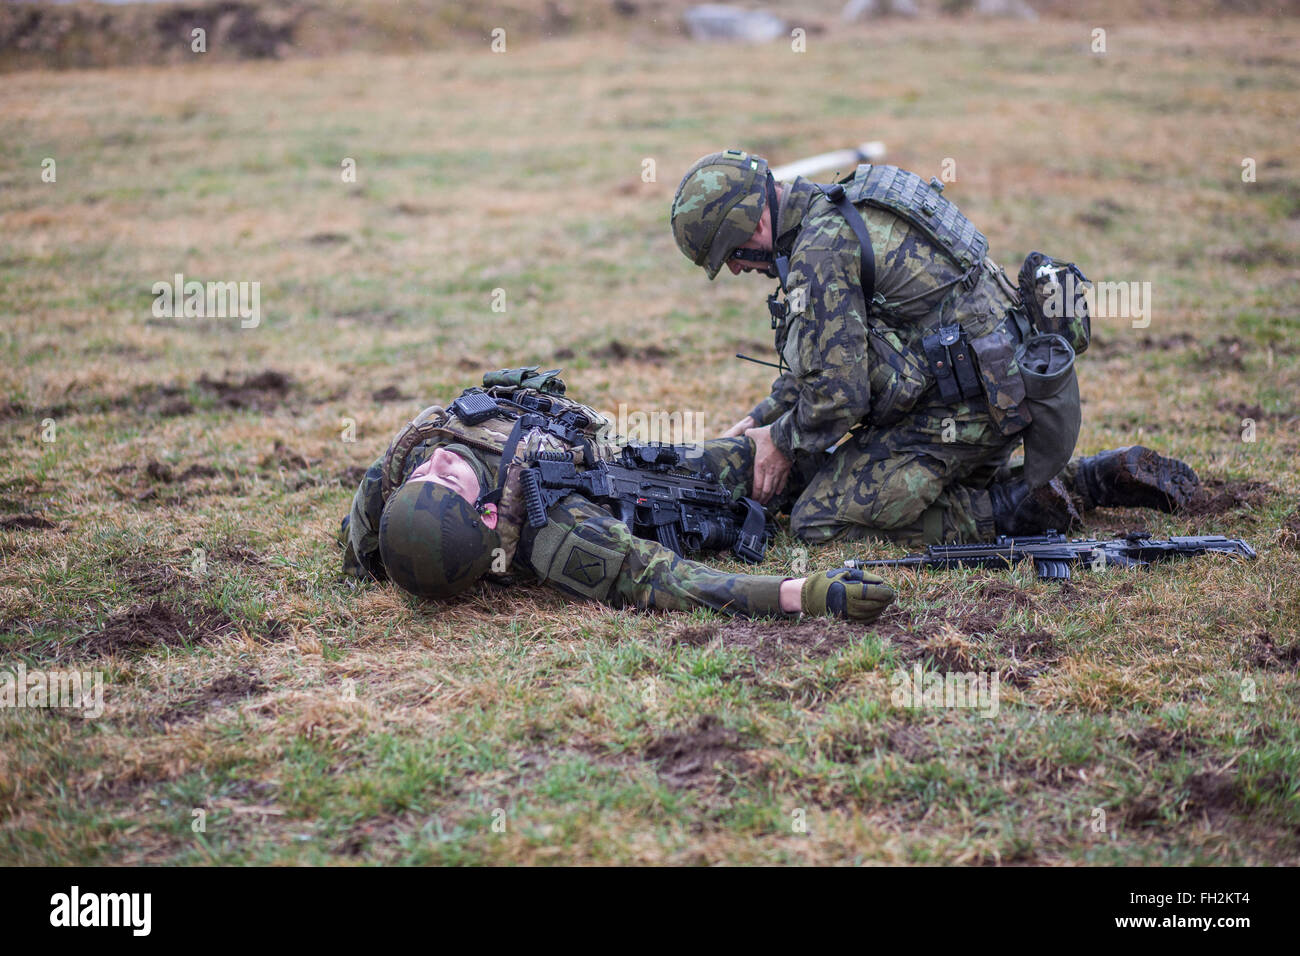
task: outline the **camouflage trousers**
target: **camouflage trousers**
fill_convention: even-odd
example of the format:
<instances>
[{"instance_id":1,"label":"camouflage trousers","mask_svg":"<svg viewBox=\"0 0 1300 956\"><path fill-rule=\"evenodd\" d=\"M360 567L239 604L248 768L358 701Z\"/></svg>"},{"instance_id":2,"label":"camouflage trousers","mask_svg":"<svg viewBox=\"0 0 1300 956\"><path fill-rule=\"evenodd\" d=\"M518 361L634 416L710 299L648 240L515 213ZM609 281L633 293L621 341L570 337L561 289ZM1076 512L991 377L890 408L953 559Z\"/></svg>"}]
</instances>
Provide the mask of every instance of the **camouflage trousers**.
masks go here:
<instances>
[{"instance_id":1,"label":"camouflage trousers","mask_svg":"<svg viewBox=\"0 0 1300 956\"><path fill-rule=\"evenodd\" d=\"M951 405L935 403L917 409L889 428L857 428L825 458L795 463L800 475L787 490L792 532L803 541L816 544L832 540L886 539L910 545L963 541L990 540L995 536L991 498L986 487L1005 475L1009 457L1020 440L1018 435L1004 436L993 423L984 403Z\"/></svg>"}]
</instances>

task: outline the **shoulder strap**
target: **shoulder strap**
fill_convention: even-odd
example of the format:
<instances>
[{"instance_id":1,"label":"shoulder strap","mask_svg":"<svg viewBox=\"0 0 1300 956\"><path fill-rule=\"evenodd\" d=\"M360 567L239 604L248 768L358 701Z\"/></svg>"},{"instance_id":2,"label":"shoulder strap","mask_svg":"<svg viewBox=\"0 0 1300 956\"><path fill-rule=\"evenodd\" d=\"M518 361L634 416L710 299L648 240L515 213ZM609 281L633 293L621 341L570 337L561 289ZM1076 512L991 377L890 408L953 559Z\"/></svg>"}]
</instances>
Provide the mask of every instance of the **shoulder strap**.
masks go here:
<instances>
[{"instance_id":1,"label":"shoulder strap","mask_svg":"<svg viewBox=\"0 0 1300 956\"><path fill-rule=\"evenodd\" d=\"M871 308L875 292L875 257L866 226L857 210L847 198L843 185L837 183L830 186L818 184L819 188L825 197L840 213L847 221L858 240L861 250L860 272L862 289L867 309Z\"/></svg>"}]
</instances>

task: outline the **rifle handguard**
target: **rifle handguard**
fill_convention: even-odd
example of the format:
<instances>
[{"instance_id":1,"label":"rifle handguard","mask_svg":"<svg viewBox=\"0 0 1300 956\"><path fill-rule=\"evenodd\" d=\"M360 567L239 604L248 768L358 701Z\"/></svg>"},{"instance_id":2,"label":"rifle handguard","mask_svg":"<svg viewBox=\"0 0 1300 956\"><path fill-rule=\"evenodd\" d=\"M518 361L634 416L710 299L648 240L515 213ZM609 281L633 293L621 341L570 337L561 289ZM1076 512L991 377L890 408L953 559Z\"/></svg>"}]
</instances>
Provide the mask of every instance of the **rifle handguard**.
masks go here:
<instances>
[{"instance_id":1,"label":"rifle handguard","mask_svg":"<svg viewBox=\"0 0 1300 956\"><path fill-rule=\"evenodd\" d=\"M520 479L527 515L528 522L530 527L536 529L544 527L547 523L547 513L540 486L538 474L534 469L524 469Z\"/></svg>"}]
</instances>

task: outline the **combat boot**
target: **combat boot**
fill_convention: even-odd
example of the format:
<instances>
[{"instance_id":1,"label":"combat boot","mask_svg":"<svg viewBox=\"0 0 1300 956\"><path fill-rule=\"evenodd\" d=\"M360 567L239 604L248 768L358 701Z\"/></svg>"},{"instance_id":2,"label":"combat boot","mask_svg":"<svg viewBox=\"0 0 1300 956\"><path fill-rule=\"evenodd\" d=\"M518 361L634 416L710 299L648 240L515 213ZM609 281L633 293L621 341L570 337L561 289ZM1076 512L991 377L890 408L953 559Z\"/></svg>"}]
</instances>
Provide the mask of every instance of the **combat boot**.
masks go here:
<instances>
[{"instance_id":1,"label":"combat boot","mask_svg":"<svg viewBox=\"0 0 1300 956\"><path fill-rule=\"evenodd\" d=\"M1077 496L1084 511L1099 507L1145 507L1167 512L1175 511L1191 502L1200 485L1199 478L1191 467L1177 459L1165 457L1144 446L1130 446L1079 459L1074 468L1071 491Z\"/></svg>"},{"instance_id":2,"label":"combat boot","mask_svg":"<svg viewBox=\"0 0 1300 956\"><path fill-rule=\"evenodd\" d=\"M1081 518L1060 478L1032 490L1024 480L993 484L989 489L996 532L1001 535L1034 535L1053 530L1064 533L1081 523Z\"/></svg>"}]
</instances>

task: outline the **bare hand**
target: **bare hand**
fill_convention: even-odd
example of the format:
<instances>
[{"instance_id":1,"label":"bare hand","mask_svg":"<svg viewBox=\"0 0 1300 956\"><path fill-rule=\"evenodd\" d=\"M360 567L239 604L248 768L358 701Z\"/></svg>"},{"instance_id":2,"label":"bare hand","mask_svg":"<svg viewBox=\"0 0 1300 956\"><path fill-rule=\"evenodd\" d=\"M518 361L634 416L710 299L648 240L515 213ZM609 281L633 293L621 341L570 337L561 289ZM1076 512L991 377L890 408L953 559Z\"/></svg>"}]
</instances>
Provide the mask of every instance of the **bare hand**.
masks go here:
<instances>
[{"instance_id":1,"label":"bare hand","mask_svg":"<svg viewBox=\"0 0 1300 956\"><path fill-rule=\"evenodd\" d=\"M755 442L755 455L753 485L753 497L761 504L765 504L784 489L791 469L792 464L774 444L770 436L771 425L760 428L750 428L744 435Z\"/></svg>"},{"instance_id":2,"label":"bare hand","mask_svg":"<svg viewBox=\"0 0 1300 956\"><path fill-rule=\"evenodd\" d=\"M724 438L738 437L744 434L750 429L756 427L756 423L752 416L747 415L720 436Z\"/></svg>"},{"instance_id":3,"label":"bare hand","mask_svg":"<svg viewBox=\"0 0 1300 956\"><path fill-rule=\"evenodd\" d=\"M779 606L782 611L788 613L800 613L802 609L802 599L801 594L803 585L806 579L802 578L787 579L780 584L779 591Z\"/></svg>"}]
</instances>

